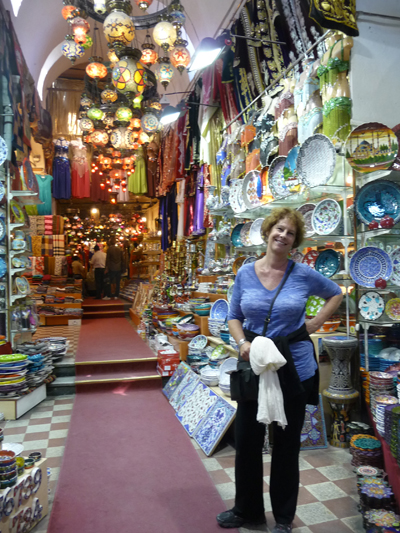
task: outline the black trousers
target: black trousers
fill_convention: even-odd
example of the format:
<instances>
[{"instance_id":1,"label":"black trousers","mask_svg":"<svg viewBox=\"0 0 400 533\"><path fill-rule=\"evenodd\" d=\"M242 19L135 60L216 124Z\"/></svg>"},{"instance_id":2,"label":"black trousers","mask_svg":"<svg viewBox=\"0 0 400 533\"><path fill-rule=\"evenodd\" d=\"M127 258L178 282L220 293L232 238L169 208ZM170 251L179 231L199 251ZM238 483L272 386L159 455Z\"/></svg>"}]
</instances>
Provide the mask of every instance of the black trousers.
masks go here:
<instances>
[{"instance_id":1,"label":"black trousers","mask_svg":"<svg viewBox=\"0 0 400 533\"><path fill-rule=\"evenodd\" d=\"M96 298L101 298L103 289L104 279L105 268L95 268L94 271L96 290Z\"/></svg>"},{"instance_id":2,"label":"black trousers","mask_svg":"<svg viewBox=\"0 0 400 533\"><path fill-rule=\"evenodd\" d=\"M115 283L116 285L114 297L119 297L120 289L121 271L111 271L110 269L109 273L110 281L111 284Z\"/></svg>"},{"instance_id":3,"label":"black trousers","mask_svg":"<svg viewBox=\"0 0 400 533\"><path fill-rule=\"evenodd\" d=\"M280 524L291 524L295 516L299 486L299 466L300 438L305 416L305 408L314 383L314 377L302 382L305 392L283 403L288 424L284 430L277 423L273 422L273 445L270 480L270 494L273 514L276 522ZM250 521L258 521L265 516L263 497L263 464L262 451L264 443L265 425L258 422L256 418L258 407L258 401L239 402L235 422L235 442L236 446L235 475L236 490L235 505L233 509L236 514Z\"/></svg>"}]
</instances>

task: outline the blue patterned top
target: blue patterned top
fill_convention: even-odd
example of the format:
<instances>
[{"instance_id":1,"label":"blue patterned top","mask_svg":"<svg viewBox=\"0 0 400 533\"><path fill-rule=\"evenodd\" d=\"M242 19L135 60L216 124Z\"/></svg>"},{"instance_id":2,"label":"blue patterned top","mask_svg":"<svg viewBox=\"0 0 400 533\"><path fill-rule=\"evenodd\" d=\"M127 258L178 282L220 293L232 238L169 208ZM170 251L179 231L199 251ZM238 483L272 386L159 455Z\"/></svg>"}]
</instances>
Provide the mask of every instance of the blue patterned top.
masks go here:
<instances>
[{"instance_id":1,"label":"blue patterned top","mask_svg":"<svg viewBox=\"0 0 400 533\"><path fill-rule=\"evenodd\" d=\"M342 293L340 287L335 283L304 264L298 262L295 266L274 304L267 332L267 336L271 338L292 333L301 327L305 320L305 308L308 297L314 295L326 299ZM236 277L233 293L229 308L228 320L236 319L242 322L246 328L256 333L262 334L264 321L277 288L271 291L264 287L256 274L254 263L241 266ZM313 353L313 348L307 340L290 345L294 362L301 382L313 376L317 367ZM292 261L288 262L287 270L291 266Z\"/></svg>"}]
</instances>

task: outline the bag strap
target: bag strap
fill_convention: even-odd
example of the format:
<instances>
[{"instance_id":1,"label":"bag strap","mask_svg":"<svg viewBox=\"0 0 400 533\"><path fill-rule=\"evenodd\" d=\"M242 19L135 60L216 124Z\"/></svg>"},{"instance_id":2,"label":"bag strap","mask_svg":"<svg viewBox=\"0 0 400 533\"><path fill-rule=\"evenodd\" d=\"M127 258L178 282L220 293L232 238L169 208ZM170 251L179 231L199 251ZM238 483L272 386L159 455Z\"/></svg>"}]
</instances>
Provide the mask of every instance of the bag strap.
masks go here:
<instances>
[{"instance_id":1,"label":"bag strap","mask_svg":"<svg viewBox=\"0 0 400 533\"><path fill-rule=\"evenodd\" d=\"M273 306L275 301L286 282L295 265L294 261L285 275L274 297L272 301L266 318L265 318L262 336L265 336L270 320L270 318L272 311Z\"/></svg>"}]
</instances>

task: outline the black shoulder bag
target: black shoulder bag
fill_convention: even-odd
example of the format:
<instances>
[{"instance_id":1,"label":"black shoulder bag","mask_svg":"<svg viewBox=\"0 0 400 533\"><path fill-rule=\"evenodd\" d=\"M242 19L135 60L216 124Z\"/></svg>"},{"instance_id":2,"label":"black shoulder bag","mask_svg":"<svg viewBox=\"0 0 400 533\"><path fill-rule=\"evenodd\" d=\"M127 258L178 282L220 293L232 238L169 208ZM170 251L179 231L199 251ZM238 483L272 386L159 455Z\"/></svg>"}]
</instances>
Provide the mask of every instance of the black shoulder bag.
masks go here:
<instances>
[{"instance_id":1,"label":"black shoulder bag","mask_svg":"<svg viewBox=\"0 0 400 533\"><path fill-rule=\"evenodd\" d=\"M238 369L230 373L230 383L231 399L235 401L253 401L258 399L258 389L259 377L253 371L249 361L240 361L238 364ZM273 306L275 301L287 280L295 265L294 261L283 279L272 301L267 315L264 321L264 326L261 336L265 336L269 324Z\"/></svg>"}]
</instances>

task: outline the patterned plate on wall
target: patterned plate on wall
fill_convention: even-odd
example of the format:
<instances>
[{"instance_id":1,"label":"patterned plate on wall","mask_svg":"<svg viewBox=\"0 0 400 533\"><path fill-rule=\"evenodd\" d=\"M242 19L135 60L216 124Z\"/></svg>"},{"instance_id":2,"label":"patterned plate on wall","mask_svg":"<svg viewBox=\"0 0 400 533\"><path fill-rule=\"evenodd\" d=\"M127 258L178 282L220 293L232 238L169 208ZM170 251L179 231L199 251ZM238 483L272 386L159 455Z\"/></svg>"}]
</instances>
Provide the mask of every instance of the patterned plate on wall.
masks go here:
<instances>
[{"instance_id":1,"label":"patterned plate on wall","mask_svg":"<svg viewBox=\"0 0 400 533\"><path fill-rule=\"evenodd\" d=\"M400 298L391 298L386 304L385 311L388 317L393 320L396 321L400 321Z\"/></svg>"},{"instance_id":2,"label":"patterned plate on wall","mask_svg":"<svg viewBox=\"0 0 400 533\"><path fill-rule=\"evenodd\" d=\"M244 246L241 240L240 235L241 230L244 225L245 224L237 224L233 229L231 235L231 241L234 247Z\"/></svg>"},{"instance_id":3,"label":"patterned plate on wall","mask_svg":"<svg viewBox=\"0 0 400 533\"><path fill-rule=\"evenodd\" d=\"M312 251L307 252L303 258L301 262L307 264L309 267L315 269L315 264L317 259L320 253L314 250L310 250Z\"/></svg>"},{"instance_id":4,"label":"patterned plate on wall","mask_svg":"<svg viewBox=\"0 0 400 533\"><path fill-rule=\"evenodd\" d=\"M335 200L327 198L318 203L313 211L312 218L312 225L316 233L320 235L328 235L334 232L337 227L339 226L341 218L341 209L339 204Z\"/></svg>"},{"instance_id":5,"label":"patterned plate on wall","mask_svg":"<svg viewBox=\"0 0 400 533\"><path fill-rule=\"evenodd\" d=\"M316 134L309 137L300 147L297 162L297 171L300 178L307 187L313 187L325 185L333 175L335 169L336 159L336 151L334 146L330 139L326 136L321 134Z\"/></svg>"},{"instance_id":6,"label":"patterned plate on wall","mask_svg":"<svg viewBox=\"0 0 400 533\"><path fill-rule=\"evenodd\" d=\"M247 209L259 207L262 203L258 195L258 190L261 186L261 197L262 195L262 191L261 172L253 170L246 174L243 180L242 187L242 195L244 203Z\"/></svg>"},{"instance_id":7,"label":"patterned plate on wall","mask_svg":"<svg viewBox=\"0 0 400 533\"><path fill-rule=\"evenodd\" d=\"M240 238L242 242L242 246L251 246L250 235L250 231L252 224L252 222L246 222L243 226L240 233Z\"/></svg>"},{"instance_id":8,"label":"patterned plate on wall","mask_svg":"<svg viewBox=\"0 0 400 533\"><path fill-rule=\"evenodd\" d=\"M298 208L297 210L302 214L304 219L306 231L306 237L310 237L314 235L315 231L312 225L312 214L316 206L315 204L311 203L306 203Z\"/></svg>"},{"instance_id":9,"label":"patterned plate on wall","mask_svg":"<svg viewBox=\"0 0 400 533\"><path fill-rule=\"evenodd\" d=\"M326 277L330 278L338 271L340 267L341 259L339 253L332 249L328 249L321 252L316 260L315 265L315 270Z\"/></svg>"},{"instance_id":10,"label":"patterned plate on wall","mask_svg":"<svg viewBox=\"0 0 400 533\"><path fill-rule=\"evenodd\" d=\"M383 313L385 309L384 299L376 292L372 291L368 291L360 298L358 306L360 311L360 315L367 320L377 320Z\"/></svg>"},{"instance_id":11,"label":"patterned plate on wall","mask_svg":"<svg viewBox=\"0 0 400 533\"><path fill-rule=\"evenodd\" d=\"M17 223L24 223L25 219L24 213L21 207L16 200L15 201L14 199L10 201L10 207L11 211L13 214Z\"/></svg>"},{"instance_id":12,"label":"patterned plate on wall","mask_svg":"<svg viewBox=\"0 0 400 533\"><path fill-rule=\"evenodd\" d=\"M8 150L7 145L4 139L0 136L0 165L2 165L6 159L8 154Z\"/></svg>"},{"instance_id":13,"label":"patterned plate on wall","mask_svg":"<svg viewBox=\"0 0 400 533\"><path fill-rule=\"evenodd\" d=\"M390 281L394 284L398 286L400 286L400 248L398 248L390 253L390 259L392 263L393 271Z\"/></svg>"},{"instance_id":14,"label":"patterned plate on wall","mask_svg":"<svg viewBox=\"0 0 400 533\"><path fill-rule=\"evenodd\" d=\"M229 202L232 209L235 213L240 213L246 210L246 206L244 203L242 193L242 188L243 180L237 180L231 183L229 196Z\"/></svg>"},{"instance_id":15,"label":"patterned plate on wall","mask_svg":"<svg viewBox=\"0 0 400 533\"><path fill-rule=\"evenodd\" d=\"M297 160L300 147L295 145L289 152L286 158L283 173L284 182L287 189L290 193L298 193L305 189L297 170Z\"/></svg>"},{"instance_id":16,"label":"patterned plate on wall","mask_svg":"<svg viewBox=\"0 0 400 533\"><path fill-rule=\"evenodd\" d=\"M368 224L373 220L380 220L386 215L390 216L396 224L400 219L400 187L397 183L383 179L379 179L368 183L363 186L356 195L354 203L357 216L364 224Z\"/></svg>"},{"instance_id":17,"label":"patterned plate on wall","mask_svg":"<svg viewBox=\"0 0 400 533\"><path fill-rule=\"evenodd\" d=\"M264 221L263 217L258 219L254 220L254 221L251 226L249 236L252 245L255 246L266 244L261 234L261 227Z\"/></svg>"},{"instance_id":18,"label":"patterned plate on wall","mask_svg":"<svg viewBox=\"0 0 400 533\"><path fill-rule=\"evenodd\" d=\"M286 156L277 156L271 163L268 174L268 182L271 193L275 199L285 197L289 195L290 193L285 182L283 174L286 158Z\"/></svg>"},{"instance_id":19,"label":"patterned plate on wall","mask_svg":"<svg viewBox=\"0 0 400 533\"><path fill-rule=\"evenodd\" d=\"M375 247L366 247L357 250L351 258L349 268L352 279L360 285L369 288L373 288L377 279L381 278L387 281L392 274L393 270L389 255L384 251Z\"/></svg>"},{"instance_id":20,"label":"patterned plate on wall","mask_svg":"<svg viewBox=\"0 0 400 533\"><path fill-rule=\"evenodd\" d=\"M322 308L324 306L325 300L322 298L315 296L310 296L307 301L306 304L306 315L309 316L316 316Z\"/></svg>"}]
</instances>

